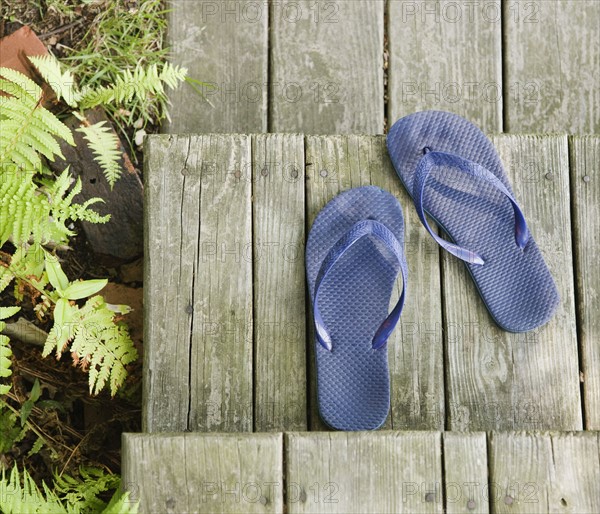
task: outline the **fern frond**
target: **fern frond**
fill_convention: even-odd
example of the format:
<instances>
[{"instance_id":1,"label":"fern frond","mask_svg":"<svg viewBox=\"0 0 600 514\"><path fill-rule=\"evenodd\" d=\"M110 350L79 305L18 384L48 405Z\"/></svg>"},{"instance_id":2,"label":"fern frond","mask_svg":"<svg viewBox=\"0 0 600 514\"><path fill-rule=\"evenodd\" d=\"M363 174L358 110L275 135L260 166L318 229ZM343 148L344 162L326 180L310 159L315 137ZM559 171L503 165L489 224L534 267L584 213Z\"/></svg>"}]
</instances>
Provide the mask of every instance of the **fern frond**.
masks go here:
<instances>
[{"instance_id":1,"label":"fern frond","mask_svg":"<svg viewBox=\"0 0 600 514\"><path fill-rule=\"evenodd\" d=\"M60 62L54 56L48 55L43 56L30 56L28 57L40 73L46 82L52 88L59 101L62 97L68 105L76 108L77 102L76 103L77 93L75 87L75 80L72 74L68 71L62 72Z\"/></svg>"},{"instance_id":2,"label":"fern frond","mask_svg":"<svg viewBox=\"0 0 600 514\"><path fill-rule=\"evenodd\" d=\"M49 111L42 106L42 89L30 79L20 72L7 68L1 67L0 72L0 90L9 96L3 97L0 102L0 119L2 123L2 129L0 133L0 162L4 167L9 163L14 163L19 171L31 171L35 173L41 171L41 161L40 154L51 160L58 156L63 157L57 140L62 139L71 145L75 145L71 130Z\"/></svg>"},{"instance_id":3,"label":"fern frond","mask_svg":"<svg viewBox=\"0 0 600 514\"><path fill-rule=\"evenodd\" d=\"M106 475L101 469L96 472L80 471L82 479L75 479L64 475L61 477L55 476L55 483L52 490L42 481L42 491L35 483L33 479L25 469L21 473L15 464L8 477L4 468L0 479L0 511L4 514L85 514L97 513L104 514L136 514L138 510L138 503L130 502L128 493L121 494L119 490L120 479L114 475ZM99 494L115 489L115 493L108 505L98 498Z\"/></svg>"},{"instance_id":4,"label":"fern frond","mask_svg":"<svg viewBox=\"0 0 600 514\"><path fill-rule=\"evenodd\" d=\"M133 70L124 70L113 85L97 88L86 88L81 92L79 106L84 109L115 103L120 105L129 102L134 98L145 104L149 95L155 95L164 92L164 85L174 88L187 77L187 69L167 63L159 71L156 64L145 67L139 65Z\"/></svg>"},{"instance_id":5,"label":"fern frond","mask_svg":"<svg viewBox=\"0 0 600 514\"><path fill-rule=\"evenodd\" d=\"M95 124L87 126L83 126L77 130L83 134L95 156L95 159L100 165L108 182L112 188L122 172L120 161L121 155L119 151L119 142L116 135L106 123L105 121L101 121Z\"/></svg>"},{"instance_id":6,"label":"fern frond","mask_svg":"<svg viewBox=\"0 0 600 514\"><path fill-rule=\"evenodd\" d=\"M111 217L99 215L88 207L101 199L93 199L82 204L72 204L73 196L72 192L68 192L72 179L66 169L50 187L38 187L33 181L31 175L6 171L0 165L0 236L0 246L9 240L18 246L24 243L45 244L52 242L58 244L66 243L74 232L68 228L70 220L84 220L96 223L106 223ZM75 189L82 187L77 179ZM0 286L3 280L0 273Z\"/></svg>"},{"instance_id":7,"label":"fern frond","mask_svg":"<svg viewBox=\"0 0 600 514\"><path fill-rule=\"evenodd\" d=\"M41 492L28 472L25 470L20 474L18 469L15 465L12 470L9 478L7 478L5 470L3 470L0 485L3 491L10 491L10 494L5 493L0 495L0 511L7 514L35 513L60 514L69 514L56 495L44 485L44 493Z\"/></svg>"},{"instance_id":8,"label":"fern frond","mask_svg":"<svg viewBox=\"0 0 600 514\"><path fill-rule=\"evenodd\" d=\"M8 337L1 334L5 327L4 320L11 317L17 313L20 309L19 307L1 307L0 310L0 378L7 378L12 374L11 367L11 358L12 354ZM0 384L0 395L6 395L9 391L11 387L10 385Z\"/></svg>"},{"instance_id":9,"label":"fern frond","mask_svg":"<svg viewBox=\"0 0 600 514\"><path fill-rule=\"evenodd\" d=\"M56 324L51 330L43 351L43 357L55 352L58 359L71 341L70 351L76 362L83 368L89 367L89 385L91 394L97 394L108 385L113 396L124 381L127 374L125 366L137 359L137 352L129 335L126 325L116 320L116 313L109 309L102 296L96 296L89 299L84 306L73 314L68 323L64 325Z\"/></svg>"}]
</instances>

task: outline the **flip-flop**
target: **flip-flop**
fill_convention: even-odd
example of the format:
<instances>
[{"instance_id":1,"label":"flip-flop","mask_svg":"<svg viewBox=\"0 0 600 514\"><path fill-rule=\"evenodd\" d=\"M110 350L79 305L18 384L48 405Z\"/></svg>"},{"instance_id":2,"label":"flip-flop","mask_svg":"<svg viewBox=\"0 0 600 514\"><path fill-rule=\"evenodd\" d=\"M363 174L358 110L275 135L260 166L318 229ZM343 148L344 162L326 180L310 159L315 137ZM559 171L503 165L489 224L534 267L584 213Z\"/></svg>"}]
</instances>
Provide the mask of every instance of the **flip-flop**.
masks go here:
<instances>
[{"instance_id":1,"label":"flip-flop","mask_svg":"<svg viewBox=\"0 0 600 514\"><path fill-rule=\"evenodd\" d=\"M500 159L492 143L474 124L455 114L437 111L425 111L406 116L393 125L387 137L387 146L393 165L404 186L413 199L420 220L435 240L446 250L464 261L487 308L494 320L502 329L512 332L525 332L541 326L551 319L560 301L558 291L541 254L529 231L523 214L514 197ZM431 216L452 241L446 241L433 232L426 219L425 213Z\"/></svg>"},{"instance_id":2,"label":"flip-flop","mask_svg":"<svg viewBox=\"0 0 600 514\"><path fill-rule=\"evenodd\" d=\"M370 430L379 428L387 418L390 402L390 393L386 343L400 316L404 302L408 274L404 251L404 222L401 206L393 195L374 186L364 186L341 193L327 204L317 216L309 233L306 250L307 277L314 318L316 340L315 344L318 406L321 417L330 427L340 430ZM403 279L403 291L395 307L389 311L392 292L399 271Z\"/></svg>"}]
</instances>

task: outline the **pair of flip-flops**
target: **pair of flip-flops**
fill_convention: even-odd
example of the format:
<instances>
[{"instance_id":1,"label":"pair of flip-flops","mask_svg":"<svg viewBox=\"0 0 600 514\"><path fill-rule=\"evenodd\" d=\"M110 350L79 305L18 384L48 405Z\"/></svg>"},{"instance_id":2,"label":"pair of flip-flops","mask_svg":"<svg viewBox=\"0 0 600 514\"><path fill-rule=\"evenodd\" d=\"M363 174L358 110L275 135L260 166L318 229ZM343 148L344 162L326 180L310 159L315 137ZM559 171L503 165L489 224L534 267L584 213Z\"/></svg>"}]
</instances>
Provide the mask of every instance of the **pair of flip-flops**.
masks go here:
<instances>
[{"instance_id":1,"label":"pair of flip-flops","mask_svg":"<svg viewBox=\"0 0 600 514\"><path fill-rule=\"evenodd\" d=\"M408 270L404 253L404 222L401 206L393 195L377 187L364 186L341 193L322 209L311 228L306 247L306 268L315 325L318 404L321 417L331 427L342 430L363 430L379 428L387 418L390 402L390 392L386 342L399 319L407 292ZM447 112L427 111L404 117L394 124L387 138L388 151L398 175L413 200L420 219L433 238L446 250L464 261L491 316L500 327L511 332L525 332L545 324L552 316L559 302L557 289L539 250L530 234L523 214L514 197L506 174L493 144L475 125L459 116ZM399 273L402 277L404 290L390 312L391 295ZM429 226L425 214L432 217L450 240L442 239Z\"/></svg>"}]
</instances>

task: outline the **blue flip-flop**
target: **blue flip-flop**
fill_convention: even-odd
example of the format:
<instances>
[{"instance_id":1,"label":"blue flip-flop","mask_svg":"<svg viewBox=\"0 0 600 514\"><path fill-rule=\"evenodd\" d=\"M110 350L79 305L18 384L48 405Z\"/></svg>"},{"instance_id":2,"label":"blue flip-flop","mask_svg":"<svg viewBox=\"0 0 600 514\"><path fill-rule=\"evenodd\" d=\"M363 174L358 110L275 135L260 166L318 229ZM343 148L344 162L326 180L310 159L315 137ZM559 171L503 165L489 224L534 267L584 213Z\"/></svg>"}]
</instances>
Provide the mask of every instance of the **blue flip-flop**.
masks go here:
<instances>
[{"instance_id":1,"label":"blue flip-flop","mask_svg":"<svg viewBox=\"0 0 600 514\"><path fill-rule=\"evenodd\" d=\"M316 341L317 393L320 416L328 426L340 430L370 430L379 428L386 421L390 404L390 392L386 342L399 319L404 303L408 273L404 252L404 222L401 206L393 195L374 186L365 186L343 192L328 203L316 217L309 234L306 250L307 277L314 318ZM403 291L394 308L389 311L392 292L399 271L403 279Z\"/></svg>"},{"instance_id":2,"label":"blue flip-flop","mask_svg":"<svg viewBox=\"0 0 600 514\"><path fill-rule=\"evenodd\" d=\"M487 308L496 323L505 330L512 332L525 332L541 326L551 319L560 301L558 291L541 254L529 231L523 214L513 195L507 176L493 144L479 128L467 120L452 113L437 111L425 111L406 116L393 125L387 137L387 146L393 164L403 184L412 198L421 221L432 236L444 249L464 261ZM426 213L431 216L452 241L446 241L433 232L425 217Z\"/></svg>"}]
</instances>

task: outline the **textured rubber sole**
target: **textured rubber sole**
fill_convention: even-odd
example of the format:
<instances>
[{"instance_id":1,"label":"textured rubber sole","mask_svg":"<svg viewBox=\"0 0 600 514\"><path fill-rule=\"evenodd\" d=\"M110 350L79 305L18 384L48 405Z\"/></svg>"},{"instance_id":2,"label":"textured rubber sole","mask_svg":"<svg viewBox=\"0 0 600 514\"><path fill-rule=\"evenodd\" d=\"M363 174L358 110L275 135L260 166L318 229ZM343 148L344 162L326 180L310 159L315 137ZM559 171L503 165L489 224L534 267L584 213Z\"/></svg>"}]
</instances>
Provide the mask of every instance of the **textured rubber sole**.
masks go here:
<instances>
[{"instance_id":1,"label":"textured rubber sole","mask_svg":"<svg viewBox=\"0 0 600 514\"><path fill-rule=\"evenodd\" d=\"M319 305L324 322L331 335L333 346L331 353L315 341L318 401L320 416L326 424L338 430L370 430L379 428L385 421L389 412L390 398L387 346L375 351L371 347L374 334L388 314L392 292L399 272L399 264L388 248L373 237L364 237L354 244L340 259L321 284L319 291ZM306 268L310 296L313 300L316 279L323 260L335 243L358 221L372 219L382 222L393 233L400 243L404 246L404 222L401 206L393 195L373 186L365 186L341 193L324 207L315 220L309 234L306 249Z\"/></svg>"}]
</instances>

